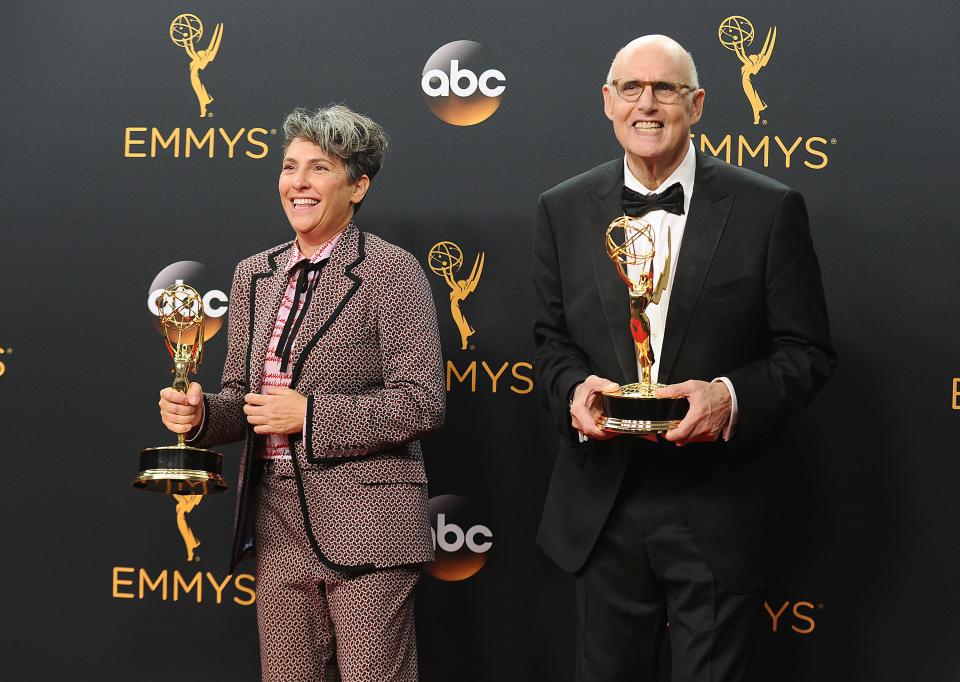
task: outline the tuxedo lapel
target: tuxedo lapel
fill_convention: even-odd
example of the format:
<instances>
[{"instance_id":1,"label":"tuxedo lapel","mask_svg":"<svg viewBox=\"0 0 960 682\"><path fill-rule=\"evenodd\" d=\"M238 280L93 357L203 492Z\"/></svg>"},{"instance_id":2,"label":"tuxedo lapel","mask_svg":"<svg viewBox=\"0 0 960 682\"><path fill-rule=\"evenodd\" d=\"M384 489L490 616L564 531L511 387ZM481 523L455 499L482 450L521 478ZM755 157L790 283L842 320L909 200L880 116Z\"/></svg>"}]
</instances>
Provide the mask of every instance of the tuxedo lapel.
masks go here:
<instances>
[{"instance_id":1,"label":"tuxedo lapel","mask_svg":"<svg viewBox=\"0 0 960 682\"><path fill-rule=\"evenodd\" d=\"M693 192L671 292L664 339L661 351L659 377L661 384L670 382L672 369L688 329L691 318L735 198L726 191L718 171L719 162L697 153L697 161Z\"/></svg>"},{"instance_id":2,"label":"tuxedo lapel","mask_svg":"<svg viewBox=\"0 0 960 682\"><path fill-rule=\"evenodd\" d=\"M605 234L607 228L612 221L623 214L621 199L623 184L623 159L618 162L612 162L602 168L597 182L587 194L587 219L585 227L588 231L589 251L601 300L603 320L610 334L621 376L628 382L636 381L638 374L636 351L629 331L630 321L629 294L627 285L619 276L616 264L610 259L606 251ZM623 236L622 232L614 238L622 242Z\"/></svg>"},{"instance_id":3,"label":"tuxedo lapel","mask_svg":"<svg viewBox=\"0 0 960 682\"><path fill-rule=\"evenodd\" d=\"M262 387L264 363L271 334L273 333L281 302L288 283L285 266L289 259L292 246L292 242L267 255L268 268L260 272L254 272L251 279L250 296L250 306L251 324L247 374L250 379L250 392L260 392Z\"/></svg>"}]
</instances>

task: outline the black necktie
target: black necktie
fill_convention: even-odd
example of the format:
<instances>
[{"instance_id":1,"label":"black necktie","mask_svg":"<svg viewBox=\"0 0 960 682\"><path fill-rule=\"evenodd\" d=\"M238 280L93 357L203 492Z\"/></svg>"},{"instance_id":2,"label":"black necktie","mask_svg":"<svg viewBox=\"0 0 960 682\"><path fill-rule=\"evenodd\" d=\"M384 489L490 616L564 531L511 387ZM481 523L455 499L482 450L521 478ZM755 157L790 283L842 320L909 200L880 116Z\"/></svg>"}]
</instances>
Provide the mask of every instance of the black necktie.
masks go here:
<instances>
[{"instance_id":1,"label":"black necktie","mask_svg":"<svg viewBox=\"0 0 960 682\"><path fill-rule=\"evenodd\" d=\"M321 272L328 260L326 258L316 263L312 264L305 260L301 261L302 265L300 271L290 312L287 318L280 336L275 353L277 358L281 359L281 371L286 373L293 344L307 311ZM304 298L303 305L297 315L300 298ZM310 273L316 273L311 282Z\"/></svg>"},{"instance_id":2,"label":"black necktie","mask_svg":"<svg viewBox=\"0 0 960 682\"><path fill-rule=\"evenodd\" d=\"M661 193L642 194L624 186L622 193L622 206L625 214L631 217L641 217L647 213L656 210L662 210L679 215L684 215L683 202L683 188L678 181Z\"/></svg>"}]
</instances>

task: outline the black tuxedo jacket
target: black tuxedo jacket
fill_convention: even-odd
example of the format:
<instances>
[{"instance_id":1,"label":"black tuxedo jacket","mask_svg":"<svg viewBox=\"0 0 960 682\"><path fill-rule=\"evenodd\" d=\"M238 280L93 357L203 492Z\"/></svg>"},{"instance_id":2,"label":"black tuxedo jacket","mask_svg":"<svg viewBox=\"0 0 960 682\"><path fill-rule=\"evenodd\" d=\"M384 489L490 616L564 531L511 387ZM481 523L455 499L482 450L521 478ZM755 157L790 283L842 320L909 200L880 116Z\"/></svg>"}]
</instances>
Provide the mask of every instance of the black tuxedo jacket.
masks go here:
<instances>
[{"instance_id":1,"label":"black tuxedo jacket","mask_svg":"<svg viewBox=\"0 0 960 682\"><path fill-rule=\"evenodd\" d=\"M785 433L786 419L803 407L830 376L837 360L831 346L821 279L802 196L774 180L697 153L695 182L671 294L660 360L660 383L727 376L732 381L739 403L739 422L731 441L678 447L625 436L580 444L571 428L568 401L571 388L591 374L621 383L637 382L637 364L629 327L629 292L605 251L604 230L622 211L623 159L611 161L554 187L539 198L533 248L535 371L541 397L560 430L560 442L537 540L546 552L563 569L576 572L585 562L612 507L628 463L638 458L640 467L654 468L678 498L700 548L721 584L738 593L759 589L804 548L805 526L797 494L796 453Z\"/></svg>"}]
</instances>

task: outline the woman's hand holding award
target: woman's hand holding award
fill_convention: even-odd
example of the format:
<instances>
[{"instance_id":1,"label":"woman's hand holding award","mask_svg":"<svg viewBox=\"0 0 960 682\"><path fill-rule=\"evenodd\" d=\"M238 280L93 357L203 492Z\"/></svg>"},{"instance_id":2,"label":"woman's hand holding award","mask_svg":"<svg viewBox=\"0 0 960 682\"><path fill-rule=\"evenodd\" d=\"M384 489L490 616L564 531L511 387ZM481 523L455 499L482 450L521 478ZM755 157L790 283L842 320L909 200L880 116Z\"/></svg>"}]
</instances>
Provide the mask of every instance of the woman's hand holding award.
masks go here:
<instances>
[{"instance_id":1,"label":"woman's hand holding award","mask_svg":"<svg viewBox=\"0 0 960 682\"><path fill-rule=\"evenodd\" d=\"M140 472L131 484L135 487L160 493L201 495L223 492L229 488L222 476L222 455L212 450L185 445L185 434L179 432L177 445L152 447L142 450L139 458ZM189 374L197 371L202 360L204 335L204 319L202 299L199 293L192 287L179 283L165 289L158 298L157 305L168 351L173 356L175 377L171 388L186 394L189 384Z\"/></svg>"}]
</instances>

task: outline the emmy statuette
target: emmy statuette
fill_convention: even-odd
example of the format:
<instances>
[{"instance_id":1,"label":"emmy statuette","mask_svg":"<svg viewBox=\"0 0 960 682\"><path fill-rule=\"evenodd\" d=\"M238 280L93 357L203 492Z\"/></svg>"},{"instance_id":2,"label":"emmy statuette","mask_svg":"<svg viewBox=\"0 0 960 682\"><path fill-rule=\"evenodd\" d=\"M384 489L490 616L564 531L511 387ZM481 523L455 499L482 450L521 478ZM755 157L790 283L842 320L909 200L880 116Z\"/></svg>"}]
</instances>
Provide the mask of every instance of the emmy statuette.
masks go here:
<instances>
[{"instance_id":1,"label":"emmy statuette","mask_svg":"<svg viewBox=\"0 0 960 682\"><path fill-rule=\"evenodd\" d=\"M436 274L442 276L451 290L450 295L450 311L461 337L461 350L468 350L468 338L476 332L469 323L461 309L461 304L476 288L484 266L484 252L480 252L476 258L470 276L466 279L455 279L454 274L463 266L463 253L457 244L447 241L442 241L433 246L428 255L429 268Z\"/></svg>"},{"instance_id":2,"label":"emmy statuette","mask_svg":"<svg viewBox=\"0 0 960 682\"><path fill-rule=\"evenodd\" d=\"M753 124L757 125L761 122L760 113L767 109L767 105L757 92L751 78L769 63L777 36L777 30L775 26L768 30L763 47L758 54L748 55L745 48L754 41L755 29L751 22L745 17L735 15L726 18L719 26L718 35L722 45L736 54L741 63L742 87L752 109L754 118Z\"/></svg>"},{"instance_id":3,"label":"emmy statuette","mask_svg":"<svg viewBox=\"0 0 960 682\"><path fill-rule=\"evenodd\" d=\"M140 473L132 482L133 487L169 494L202 495L224 492L229 488L222 476L222 455L212 450L192 447L185 444L185 435L179 432L177 445L152 447L142 450L139 457ZM162 291L157 302L166 345L173 358L175 378L171 387L186 394L189 384L189 373L196 372L202 362L204 323L202 298L196 290L183 284L175 284Z\"/></svg>"},{"instance_id":4,"label":"emmy statuette","mask_svg":"<svg viewBox=\"0 0 960 682\"><path fill-rule=\"evenodd\" d=\"M663 269L655 283L654 270L655 243L653 229L649 224L637 218L622 216L610 223L605 236L607 254L616 265L620 276L628 285L631 315L630 328L636 351L640 374L638 383L624 385L616 390L602 393L601 415L597 424L605 431L638 435L664 433L676 427L690 406L685 398L657 397L656 390L665 386L651 381L651 370L655 357L649 336L650 324L645 310L650 303L658 304L669 277L671 256L670 236L668 232L666 256ZM619 230L623 230L623 241L619 244L614 240Z\"/></svg>"}]
</instances>

